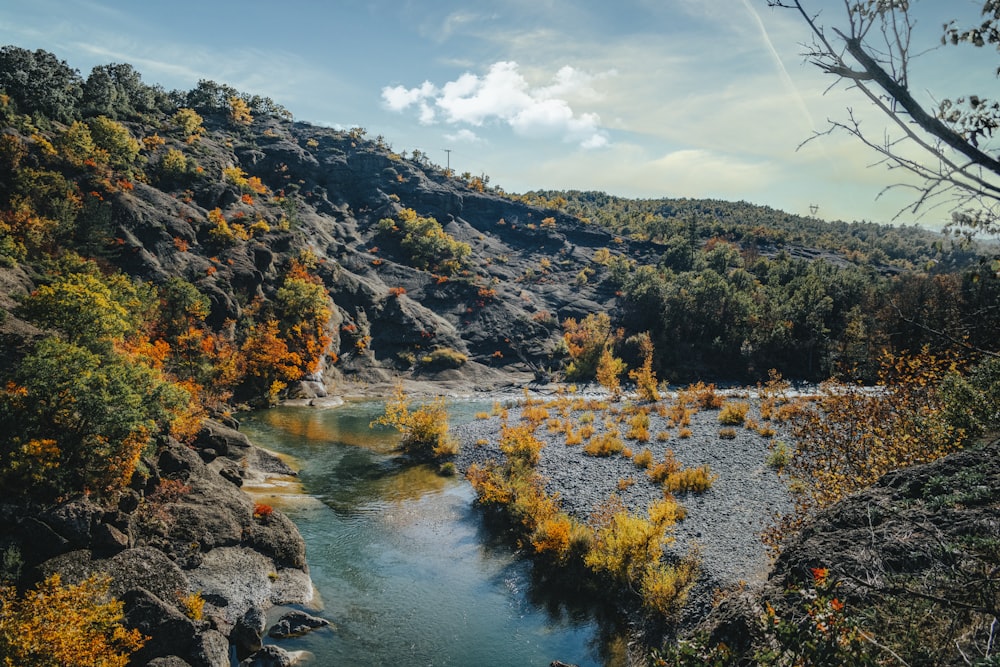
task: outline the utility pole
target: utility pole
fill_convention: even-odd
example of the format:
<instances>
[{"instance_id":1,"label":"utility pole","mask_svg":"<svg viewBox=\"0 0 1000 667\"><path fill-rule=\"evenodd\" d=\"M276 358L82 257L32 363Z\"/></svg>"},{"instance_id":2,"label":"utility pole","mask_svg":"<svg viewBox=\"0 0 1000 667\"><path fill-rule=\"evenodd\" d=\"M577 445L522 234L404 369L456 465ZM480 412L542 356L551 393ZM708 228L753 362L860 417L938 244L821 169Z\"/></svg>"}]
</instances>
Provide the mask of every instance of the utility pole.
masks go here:
<instances>
[{"instance_id":1,"label":"utility pole","mask_svg":"<svg viewBox=\"0 0 1000 667\"><path fill-rule=\"evenodd\" d=\"M453 149L443 149L445 153L446 151L447 157L447 163L446 170L449 175L450 175L450 154L452 150Z\"/></svg>"}]
</instances>

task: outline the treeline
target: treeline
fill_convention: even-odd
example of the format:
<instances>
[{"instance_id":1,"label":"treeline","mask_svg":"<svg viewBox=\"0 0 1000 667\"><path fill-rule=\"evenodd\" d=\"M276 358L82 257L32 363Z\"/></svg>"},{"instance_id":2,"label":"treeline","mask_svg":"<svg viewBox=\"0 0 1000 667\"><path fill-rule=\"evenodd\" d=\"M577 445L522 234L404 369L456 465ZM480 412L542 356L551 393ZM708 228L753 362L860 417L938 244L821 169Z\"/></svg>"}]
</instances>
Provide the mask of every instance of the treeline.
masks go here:
<instances>
[{"instance_id":1,"label":"treeline","mask_svg":"<svg viewBox=\"0 0 1000 667\"><path fill-rule=\"evenodd\" d=\"M639 240L649 240L673 246L697 239L703 243L713 238L721 238L766 253L793 246L836 254L839 261L885 269L911 269L941 272L959 269L978 259L978 249L962 239L948 237L916 226L899 226L866 222L824 221L816 218L796 215L746 202L698 199L629 199L592 191L533 191L517 197L530 204L559 209L622 235Z\"/></svg>"},{"instance_id":2,"label":"treeline","mask_svg":"<svg viewBox=\"0 0 1000 667\"><path fill-rule=\"evenodd\" d=\"M970 357L998 349L995 332L1000 324L1000 281L992 262L985 261L958 272L936 274L912 271L886 276L873 267L796 258L784 250L769 257L718 237L701 244L696 241L666 247L658 265L642 264L618 252L599 253L596 259L606 265L621 295L620 321L631 333L650 332L657 352L657 371L675 382L706 376L742 380L766 379L768 369L778 369L785 377L818 380L836 376L872 381L876 376L880 356L888 350L915 353L926 347L934 351L954 350Z\"/></svg>"}]
</instances>

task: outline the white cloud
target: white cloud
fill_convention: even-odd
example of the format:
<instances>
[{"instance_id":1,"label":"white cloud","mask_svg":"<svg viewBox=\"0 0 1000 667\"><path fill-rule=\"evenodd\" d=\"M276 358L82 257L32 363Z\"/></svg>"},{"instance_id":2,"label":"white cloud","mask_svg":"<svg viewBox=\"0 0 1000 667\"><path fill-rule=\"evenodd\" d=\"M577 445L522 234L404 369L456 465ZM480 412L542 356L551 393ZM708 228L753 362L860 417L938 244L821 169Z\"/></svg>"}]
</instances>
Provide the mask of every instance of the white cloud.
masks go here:
<instances>
[{"instance_id":1,"label":"white cloud","mask_svg":"<svg viewBox=\"0 0 1000 667\"><path fill-rule=\"evenodd\" d=\"M466 73L439 88L427 81L416 89L399 86L382 88L382 97L385 107L393 111L402 112L413 106L418 107L420 122L426 124L434 121L438 110L448 124L479 127L491 122L505 123L518 135L534 138L557 137L589 149L606 146L609 142L607 132L602 128L599 115L592 112L579 113L573 109L569 98L597 99L601 96L591 86L594 76L567 66L562 67L547 86L533 87L521 72L517 63L512 61L502 61L492 64L484 76Z\"/></svg>"},{"instance_id":2,"label":"white cloud","mask_svg":"<svg viewBox=\"0 0 1000 667\"><path fill-rule=\"evenodd\" d=\"M474 144L483 143L484 140L471 130L463 128L452 134L445 134L444 138L449 141L457 143L461 143Z\"/></svg>"}]
</instances>

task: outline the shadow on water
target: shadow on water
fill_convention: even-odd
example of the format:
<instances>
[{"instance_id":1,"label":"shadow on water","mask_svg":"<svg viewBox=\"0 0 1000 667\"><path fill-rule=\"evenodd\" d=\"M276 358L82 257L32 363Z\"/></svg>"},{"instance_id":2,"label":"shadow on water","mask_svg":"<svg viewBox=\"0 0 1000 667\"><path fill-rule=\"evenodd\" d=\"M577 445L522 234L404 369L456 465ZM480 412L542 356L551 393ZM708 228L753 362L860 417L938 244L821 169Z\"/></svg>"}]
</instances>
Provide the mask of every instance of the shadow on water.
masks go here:
<instances>
[{"instance_id":1,"label":"shadow on water","mask_svg":"<svg viewBox=\"0 0 1000 667\"><path fill-rule=\"evenodd\" d=\"M313 580L324 607L320 613L337 625L337 631L317 633L282 643L288 650L308 650L316 656L313 664L418 665L545 665L556 659L583 666L617 665L622 652L621 623L593 591L576 588L573 578L559 576L521 556L502 527L474 507L474 494L465 479L439 476L433 466L415 464L394 453L399 437L390 429L369 429L369 422L382 412L379 403L356 403L333 409L279 408L248 415L242 428L255 443L291 457L300 473L299 480L309 502L279 502L300 529L305 540ZM471 419L477 405L464 405L456 420Z\"/></svg>"}]
</instances>

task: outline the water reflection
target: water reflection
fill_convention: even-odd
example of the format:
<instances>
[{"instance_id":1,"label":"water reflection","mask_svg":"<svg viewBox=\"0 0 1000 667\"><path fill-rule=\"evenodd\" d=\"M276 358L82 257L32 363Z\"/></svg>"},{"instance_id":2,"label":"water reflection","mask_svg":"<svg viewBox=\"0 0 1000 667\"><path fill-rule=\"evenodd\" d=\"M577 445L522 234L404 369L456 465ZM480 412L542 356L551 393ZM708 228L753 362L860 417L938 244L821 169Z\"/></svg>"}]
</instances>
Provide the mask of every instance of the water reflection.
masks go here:
<instances>
[{"instance_id":1,"label":"water reflection","mask_svg":"<svg viewBox=\"0 0 1000 667\"><path fill-rule=\"evenodd\" d=\"M504 533L473 508L473 491L463 479L439 476L433 466L413 464L393 454L399 437L390 429L370 430L367 424L381 412L381 405L365 402L332 409L280 408L254 414L245 419L243 429L257 444L295 457L303 491L321 502L282 504L305 538L312 576L326 608L320 613L337 625L337 631L310 635L281 644L289 650L309 650L316 656L315 664L414 665L546 665L554 658L579 665L613 665L618 626L611 612L595 602L598 597L532 566L513 549ZM462 404L451 419L466 420L489 405Z\"/></svg>"}]
</instances>

